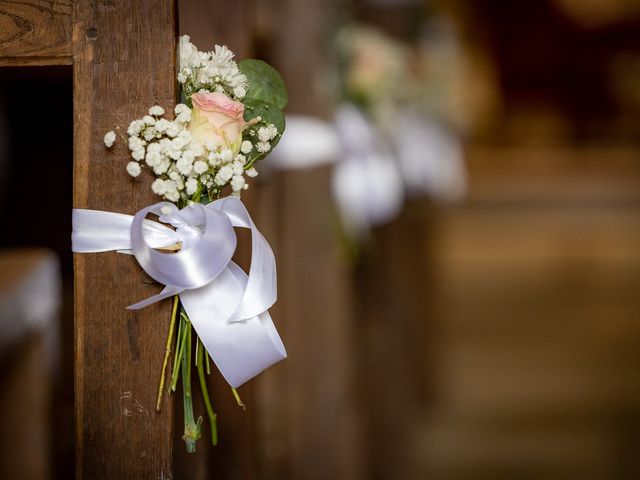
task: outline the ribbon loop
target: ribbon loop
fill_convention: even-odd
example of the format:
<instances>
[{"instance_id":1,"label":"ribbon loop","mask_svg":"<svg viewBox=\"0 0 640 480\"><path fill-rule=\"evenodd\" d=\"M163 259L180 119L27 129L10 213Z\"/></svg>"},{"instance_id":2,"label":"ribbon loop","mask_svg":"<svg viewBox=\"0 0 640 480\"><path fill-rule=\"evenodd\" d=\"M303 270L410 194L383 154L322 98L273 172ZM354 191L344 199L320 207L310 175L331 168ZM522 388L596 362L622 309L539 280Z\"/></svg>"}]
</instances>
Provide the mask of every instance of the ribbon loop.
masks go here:
<instances>
[{"instance_id":1,"label":"ribbon loop","mask_svg":"<svg viewBox=\"0 0 640 480\"><path fill-rule=\"evenodd\" d=\"M181 291L201 287L213 280L228 264L235 250L237 241L232 225L227 216L213 209L206 209L203 205L195 204L180 211L173 205L167 202L161 202L140 210L134 217L131 226L131 241L133 253L143 270L157 281ZM202 228L202 233L198 239L186 242L182 249L175 253L158 252L146 242L143 230L143 221L148 213L154 213L161 216L168 210L175 214L186 224Z\"/></svg>"}]
</instances>

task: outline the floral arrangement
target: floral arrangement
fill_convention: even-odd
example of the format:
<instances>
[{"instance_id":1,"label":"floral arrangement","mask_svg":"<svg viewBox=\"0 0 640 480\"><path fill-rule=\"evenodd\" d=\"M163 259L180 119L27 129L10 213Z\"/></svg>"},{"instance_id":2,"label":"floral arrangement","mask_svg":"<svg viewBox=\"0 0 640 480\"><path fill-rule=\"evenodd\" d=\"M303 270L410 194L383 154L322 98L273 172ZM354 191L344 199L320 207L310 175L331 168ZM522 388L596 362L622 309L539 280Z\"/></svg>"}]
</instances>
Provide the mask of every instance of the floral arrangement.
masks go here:
<instances>
[{"instance_id":1,"label":"floral arrangement","mask_svg":"<svg viewBox=\"0 0 640 480\"><path fill-rule=\"evenodd\" d=\"M374 28L358 24L346 26L339 31L336 37L337 60L340 91L345 100L354 104L380 118L387 116L406 95L411 81L409 65L410 51L406 46Z\"/></svg>"},{"instance_id":2,"label":"floral arrangement","mask_svg":"<svg viewBox=\"0 0 640 480\"><path fill-rule=\"evenodd\" d=\"M231 186L231 195L240 197L242 190L249 188L246 177L256 177L255 163L266 156L281 138L285 125L283 109L287 102L287 93L283 82L277 71L261 60L247 59L237 63L233 60L234 54L225 46L216 46L212 52L199 52L187 36L181 36L179 45L180 63L177 79L181 87L181 103L175 106L173 119L165 118L165 108L156 105L150 108L148 114L131 122L127 130L128 144L132 159L125 168L132 177L138 177L143 169L149 168L157 178L151 185L153 192L174 203L205 202L220 197L224 187ZM105 145L110 148L117 138L115 132L111 131L104 136Z\"/></svg>"},{"instance_id":3,"label":"floral arrangement","mask_svg":"<svg viewBox=\"0 0 640 480\"><path fill-rule=\"evenodd\" d=\"M151 186L153 192L180 209L196 204L207 205L228 193L237 199L248 186L248 179L257 176L256 163L267 155L279 141L285 129L283 109L287 102L286 88L278 72L263 61L248 59L236 63L232 52L225 46L216 45L213 51L198 51L187 35L179 38L179 70L177 74L181 98L170 117L163 107L157 105L150 108L147 115L131 122L123 139L127 143L132 159L125 167L130 177L139 177L145 169L156 177ZM182 373L184 412L184 438L188 452L195 451L196 441L201 437L202 417L195 420L192 401L191 376L191 362L196 369L211 430L212 444L217 444L216 417L207 388L205 374L210 372L209 355L204 343L192 329L192 323L182 298L175 294L164 360L160 377L156 409L160 412L172 344L175 345L172 372L167 390L174 392ZM110 131L104 137L104 145L111 149L117 138L116 132ZM174 210L165 205L159 212L161 221ZM254 231L254 258L256 254L255 227L249 218L244 226ZM172 246L163 246L163 251L181 250L180 242ZM81 223L74 218L76 235L81 236ZM283 356L268 360L267 366L287 355L282 346ZM231 388L239 406L244 407L236 390ZM229 270L237 279L241 279L235 267ZM73 251L96 251L76 247ZM247 379L266 367L262 365ZM180 232L181 224L171 222ZM272 276L275 283L275 263Z\"/></svg>"},{"instance_id":4,"label":"floral arrangement","mask_svg":"<svg viewBox=\"0 0 640 480\"><path fill-rule=\"evenodd\" d=\"M346 251L357 254L359 242L367 238L372 228L390 221L400 213L406 198L427 194L438 200L448 201L460 198L464 194L465 176L462 147L458 134L466 111L460 110L460 62L458 58L455 39L447 27L442 34L439 21L436 27L424 31L419 42L407 43L389 35L374 26L356 23L345 24L336 32L334 47L335 70L334 74L337 102L334 122L341 149L333 176L333 190L344 236ZM290 148L286 140L280 151L300 157L300 148ZM296 125L291 121L292 132L296 132ZM313 136L305 132L307 138Z\"/></svg>"},{"instance_id":5,"label":"floral arrangement","mask_svg":"<svg viewBox=\"0 0 640 480\"><path fill-rule=\"evenodd\" d=\"M395 117L402 115L408 108L420 115L436 117L462 130L466 124L470 106L460 99L466 99L465 92L470 89L465 83L468 68L456 37L454 28L441 18L413 45L397 39L374 27L362 24L351 24L342 28L336 36L336 52L340 93L345 100L356 105L370 115L377 124L386 129L392 129L395 124Z\"/></svg>"}]
</instances>

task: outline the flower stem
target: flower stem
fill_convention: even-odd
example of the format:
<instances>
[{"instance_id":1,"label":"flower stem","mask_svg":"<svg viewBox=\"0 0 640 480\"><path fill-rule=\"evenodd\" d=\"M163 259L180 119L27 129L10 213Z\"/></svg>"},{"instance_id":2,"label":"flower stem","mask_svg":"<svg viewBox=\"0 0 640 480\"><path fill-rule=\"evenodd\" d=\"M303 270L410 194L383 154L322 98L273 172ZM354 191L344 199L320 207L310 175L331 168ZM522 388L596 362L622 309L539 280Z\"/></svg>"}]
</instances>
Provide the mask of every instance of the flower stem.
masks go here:
<instances>
[{"instance_id":1,"label":"flower stem","mask_svg":"<svg viewBox=\"0 0 640 480\"><path fill-rule=\"evenodd\" d=\"M171 347L172 339L175 328L176 317L179 300L178 295L175 295L174 300L171 318L166 344L165 352L161 374L158 390L158 394L156 404L156 411L160 413L162 403L163 393L165 382L166 369L171 351Z\"/></svg>"},{"instance_id":2,"label":"flower stem","mask_svg":"<svg viewBox=\"0 0 640 480\"><path fill-rule=\"evenodd\" d=\"M236 389L234 388L231 389L238 406L242 408L242 409L246 411L246 406L242 401Z\"/></svg>"},{"instance_id":3,"label":"flower stem","mask_svg":"<svg viewBox=\"0 0 640 480\"><path fill-rule=\"evenodd\" d=\"M172 374L172 381L170 386L170 390L174 391L176 390L178 378L180 373L180 369L178 367L183 357L186 340L187 327L188 323L188 319L184 313L185 312L181 312L180 317L179 336L180 346L177 350L177 354L174 363L174 368Z\"/></svg>"},{"instance_id":4,"label":"flower stem","mask_svg":"<svg viewBox=\"0 0 640 480\"><path fill-rule=\"evenodd\" d=\"M204 348L202 344L198 350L197 359L197 367L199 380L206 411L210 421L212 439L212 443L215 447L218 441L217 428L217 417L212 407L206 383L203 360L203 354ZM199 338L196 343L200 343Z\"/></svg>"},{"instance_id":5,"label":"flower stem","mask_svg":"<svg viewBox=\"0 0 640 480\"><path fill-rule=\"evenodd\" d=\"M194 453L196 450L196 441L200 438L201 434L202 417L200 416L197 421L194 420L192 392L191 385L191 359L192 329L189 321L185 319L185 353L182 357L182 374L183 394L184 416L184 435L182 437L186 444L187 453Z\"/></svg>"},{"instance_id":6,"label":"flower stem","mask_svg":"<svg viewBox=\"0 0 640 480\"><path fill-rule=\"evenodd\" d=\"M176 383L179 375L180 359L178 354L182 345L183 339L183 335L184 321L180 315L178 331L176 338L176 346L174 355L174 359L172 369L171 383L168 390L175 392L176 387Z\"/></svg>"}]
</instances>

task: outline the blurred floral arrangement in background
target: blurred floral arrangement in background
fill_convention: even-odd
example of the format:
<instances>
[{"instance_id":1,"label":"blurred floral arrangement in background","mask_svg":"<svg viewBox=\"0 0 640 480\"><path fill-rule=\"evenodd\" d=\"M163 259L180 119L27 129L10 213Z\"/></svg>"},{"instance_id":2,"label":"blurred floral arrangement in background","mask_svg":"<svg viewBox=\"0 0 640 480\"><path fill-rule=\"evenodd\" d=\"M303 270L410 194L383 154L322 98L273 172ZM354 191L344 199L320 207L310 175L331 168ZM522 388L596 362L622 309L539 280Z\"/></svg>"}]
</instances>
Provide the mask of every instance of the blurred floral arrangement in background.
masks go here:
<instances>
[{"instance_id":1,"label":"blurred floral arrangement in background","mask_svg":"<svg viewBox=\"0 0 640 480\"><path fill-rule=\"evenodd\" d=\"M457 200L465 194L465 173L461 137L464 127L459 107L461 55L456 49L455 31L446 25L437 25L424 40L412 45L400 41L369 25L348 24L339 31L335 46L337 82L340 100L336 115L337 132L350 132L348 136L339 133L345 146L345 160L338 165L334 179L334 190L345 228L364 232L371 227L392 220L400 211L405 197L428 195L438 201ZM371 200L371 191L375 191L380 201Z\"/></svg>"}]
</instances>

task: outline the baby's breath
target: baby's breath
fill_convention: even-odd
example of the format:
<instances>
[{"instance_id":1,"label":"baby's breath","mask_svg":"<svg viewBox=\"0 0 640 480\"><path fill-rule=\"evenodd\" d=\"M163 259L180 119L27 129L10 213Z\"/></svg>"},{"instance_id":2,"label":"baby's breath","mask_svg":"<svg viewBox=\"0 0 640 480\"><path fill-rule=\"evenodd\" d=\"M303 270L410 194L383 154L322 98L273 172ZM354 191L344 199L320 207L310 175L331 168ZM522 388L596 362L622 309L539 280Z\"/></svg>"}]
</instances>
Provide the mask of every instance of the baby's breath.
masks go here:
<instances>
[{"instance_id":1,"label":"baby's breath","mask_svg":"<svg viewBox=\"0 0 640 480\"><path fill-rule=\"evenodd\" d=\"M211 52L201 52L191 43L189 37L180 37L180 67L177 78L182 88L184 103L177 104L173 110L174 119L166 118L166 110L160 105L153 105L143 117L132 121L127 128L127 143L132 160L125 167L131 177L138 177L145 167L157 177L151 186L153 192L171 202L186 204L192 201L199 201L205 196L210 200L219 197L225 187L230 187L232 195L239 197L241 192L249 187L245 179L258 175L254 163L268 153L281 133L274 125L265 121L259 116L247 123L239 143L233 150L210 139L201 143L193 138L189 129L193 114L190 96L196 92L222 92L234 101L242 101L249 88L247 77L241 72L233 59L234 55L227 47L216 45ZM104 138L105 146L112 147L116 137L115 132L108 132Z\"/></svg>"}]
</instances>

